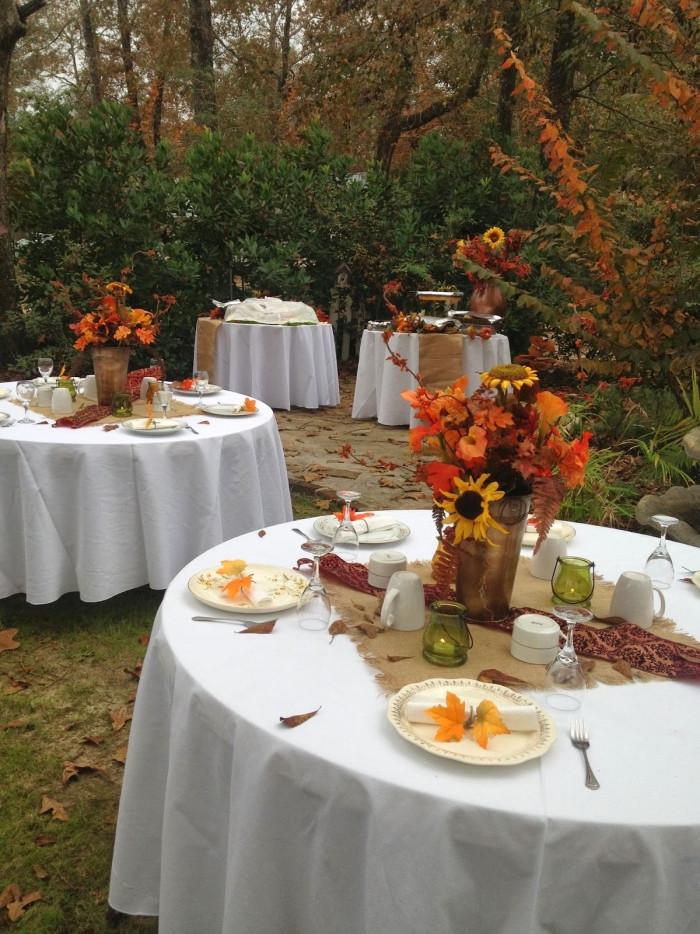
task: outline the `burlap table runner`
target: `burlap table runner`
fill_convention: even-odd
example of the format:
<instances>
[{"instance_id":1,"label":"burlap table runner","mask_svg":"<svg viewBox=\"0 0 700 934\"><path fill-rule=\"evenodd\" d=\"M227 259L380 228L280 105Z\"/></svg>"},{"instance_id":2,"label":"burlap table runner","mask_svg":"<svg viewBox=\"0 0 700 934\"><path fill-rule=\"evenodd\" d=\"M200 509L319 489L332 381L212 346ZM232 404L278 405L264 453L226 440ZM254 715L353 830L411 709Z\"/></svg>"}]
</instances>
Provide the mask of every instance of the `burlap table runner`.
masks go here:
<instances>
[{"instance_id":1,"label":"burlap table runner","mask_svg":"<svg viewBox=\"0 0 700 934\"><path fill-rule=\"evenodd\" d=\"M419 372L422 384L428 389L432 391L450 386L462 376L463 372L462 354L464 338L460 335L436 334L422 334L418 334L419 351Z\"/></svg>"},{"instance_id":2,"label":"burlap table runner","mask_svg":"<svg viewBox=\"0 0 700 934\"><path fill-rule=\"evenodd\" d=\"M174 398L171 400L168 418L174 418L197 414L202 414L197 406L184 403ZM133 413L129 418L148 417L148 409L146 401L137 399L132 401ZM96 405L95 400L78 397L73 402L73 415L88 407ZM125 417L114 416L110 414L88 424L92 425L119 424L125 421ZM52 412L50 406L40 407L32 404L31 410L49 419L56 420L56 416ZM154 403L152 409L152 414L156 417L162 417L162 408Z\"/></svg>"},{"instance_id":3,"label":"burlap table runner","mask_svg":"<svg viewBox=\"0 0 700 934\"><path fill-rule=\"evenodd\" d=\"M205 370L209 375L210 381L213 380L214 372L214 352L217 329L223 324L222 320L203 317L197 320L196 331L197 360L196 365L198 370Z\"/></svg>"},{"instance_id":4,"label":"burlap table runner","mask_svg":"<svg viewBox=\"0 0 700 934\"><path fill-rule=\"evenodd\" d=\"M324 583L334 605L347 625L349 634L361 655L376 672L376 680L385 694L392 694L408 684L436 677L476 679L481 672L492 669L520 679L534 688L542 687L546 666L529 664L517 660L510 653L510 634L499 629L470 623L474 644L465 665L455 668L444 668L428 663L422 656L422 630L409 632L380 629L372 638L373 627L382 627L379 616L384 593L369 596L324 576ZM511 604L523 611L540 611L551 613L551 590L549 582L534 578L529 572L530 558L521 557ZM618 662L579 656L590 687L600 683L620 685L634 681L664 680L663 678ZM668 619L655 620L650 632L664 639L692 647L694 653L700 651L700 643L691 637L676 631L676 624ZM591 608L596 616L608 616L614 584L597 577ZM413 562L408 569L419 574L425 583L432 583L430 562ZM603 624L590 623L594 628L607 629ZM368 633L360 627L369 624ZM426 606L426 622L430 610Z\"/></svg>"}]
</instances>

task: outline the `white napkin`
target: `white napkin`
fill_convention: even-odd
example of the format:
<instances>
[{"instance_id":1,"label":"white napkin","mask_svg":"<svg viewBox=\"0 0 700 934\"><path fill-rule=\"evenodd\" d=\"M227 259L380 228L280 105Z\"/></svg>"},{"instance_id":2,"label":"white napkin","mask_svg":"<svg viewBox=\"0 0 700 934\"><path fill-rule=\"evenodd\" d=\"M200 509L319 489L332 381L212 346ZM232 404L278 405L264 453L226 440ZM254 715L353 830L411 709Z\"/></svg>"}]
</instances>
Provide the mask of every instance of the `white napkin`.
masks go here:
<instances>
[{"instance_id":1,"label":"white napkin","mask_svg":"<svg viewBox=\"0 0 700 934\"><path fill-rule=\"evenodd\" d=\"M496 704L504 724L510 732L533 731L538 729L537 709L532 705L517 705L504 702ZM420 695L408 700L405 706L405 714L409 722L435 724L435 720L426 713L426 709L437 706L445 706L445 695ZM469 704L465 711L469 714Z\"/></svg>"},{"instance_id":2,"label":"white napkin","mask_svg":"<svg viewBox=\"0 0 700 934\"><path fill-rule=\"evenodd\" d=\"M367 518L357 519L352 521L352 525L359 534L375 531L393 529L396 525L396 521L389 517L365 517Z\"/></svg>"},{"instance_id":3,"label":"white napkin","mask_svg":"<svg viewBox=\"0 0 700 934\"><path fill-rule=\"evenodd\" d=\"M248 605L264 607L272 604L272 598L264 588L253 581L249 586L242 587L232 602L239 605Z\"/></svg>"}]
</instances>

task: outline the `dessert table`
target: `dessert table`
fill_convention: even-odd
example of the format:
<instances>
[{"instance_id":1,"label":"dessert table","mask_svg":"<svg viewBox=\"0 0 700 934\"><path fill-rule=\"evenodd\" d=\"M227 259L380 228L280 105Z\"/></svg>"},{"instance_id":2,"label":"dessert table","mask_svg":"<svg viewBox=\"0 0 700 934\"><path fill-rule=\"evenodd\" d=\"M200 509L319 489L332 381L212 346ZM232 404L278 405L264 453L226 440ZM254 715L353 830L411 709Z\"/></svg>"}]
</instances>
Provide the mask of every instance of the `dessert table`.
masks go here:
<instances>
[{"instance_id":1,"label":"dessert table","mask_svg":"<svg viewBox=\"0 0 700 934\"><path fill-rule=\"evenodd\" d=\"M198 368L198 350L204 328L216 327L213 355L213 372L209 372L210 381L226 389L243 393L261 400L273 408L287 410L294 406L311 409L338 405L340 401L336 353L333 329L328 323L291 325L257 324L212 321L206 318L198 320L195 341L194 368Z\"/></svg>"},{"instance_id":2,"label":"dessert table","mask_svg":"<svg viewBox=\"0 0 700 934\"><path fill-rule=\"evenodd\" d=\"M352 418L376 418L381 425L410 425L414 427L418 423L414 417L409 403L400 396L401 391L416 388L416 382L410 373L402 370L389 359L389 349L407 360L409 368L415 373L420 372L420 333L393 333L388 349L381 331L365 330L362 334L352 412ZM496 334L486 340L462 336L462 372L469 377L469 389L473 392L480 384L480 374L496 365L510 362L510 351L508 339L504 335Z\"/></svg>"},{"instance_id":3,"label":"dessert table","mask_svg":"<svg viewBox=\"0 0 700 934\"><path fill-rule=\"evenodd\" d=\"M0 598L22 592L32 604L50 603L65 593L76 591L84 601L98 601L146 584L157 590L165 589L181 567L202 551L245 531L291 519L292 513L285 460L273 412L261 402L257 413L244 417L220 417L194 412L183 419L199 433L183 430L158 436L128 431L123 426L106 432L103 425L88 425L77 429L53 427L54 417L30 411L30 417L45 424L19 425L23 410L6 396L0 400L0 412L9 413L15 421L0 431ZM241 401L238 394L222 392L206 397L204 401ZM177 398L197 406L197 399L176 394ZM13 391L15 384L3 384L0 389Z\"/></svg>"},{"instance_id":4,"label":"dessert table","mask_svg":"<svg viewBox=\"0 0 700 934\"><path fill-rule=\"evenodd\" d=\"M196 614L214 614L187 590L191 576L228 558L293 567L303 554L290 522L216 546L183 569L169 586L155 621L136 700L117 825L109 904L122 913L158 915L161 934L426 934L472 930L481 934L652 934L695 931L700 913L700 801L696 789L700 752L694 716L700 684L666 680L599 686L589 691L583 707L591 735L590 757L602 788L587 790L581 753L568 741L569 715L551 711L558 737L543 756L508 767L480 767L436 756L408 742L394 730L387 717L388 702L350 638L299 629L293 609L275 613L277 624L269 634L243 634L239 625L192 621ZM622 570L641 568L655 541L652 537L578 524L569 552L595 558L597 570L613 583ZM700 589L678 580L667 593L667 614L685 631L700 637ZM395 545L411 560L430 558L435 532L428 510L392 513L410 528L409 536ZM671 542L668 547L678 567L700 568L700 549ZM318 714L295 728L286 728L279 719L318 710ZM435 669L435 676L475 677L469 661L462 669ZM312 535L314 519L294 523ZM375 546L361 546L364 564Z\"/></svg>"}]
</instances>

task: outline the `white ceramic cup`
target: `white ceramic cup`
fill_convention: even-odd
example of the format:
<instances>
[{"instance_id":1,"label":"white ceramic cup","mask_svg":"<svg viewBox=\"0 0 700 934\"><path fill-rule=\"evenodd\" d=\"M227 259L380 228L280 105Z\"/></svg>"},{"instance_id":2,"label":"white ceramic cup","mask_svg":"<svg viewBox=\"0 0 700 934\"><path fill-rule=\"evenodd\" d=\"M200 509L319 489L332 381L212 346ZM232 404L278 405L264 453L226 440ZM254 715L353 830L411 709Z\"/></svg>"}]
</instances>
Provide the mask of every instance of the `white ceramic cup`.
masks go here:
<instances>
[{"instance_id":1,"label":"white ceramic cup","mask_svg":"<svg viewBox=\"0 0 700 934\"><path fill-rule=\"evenodd\" d=\"M567 555L567 545L565 540L559 533L550 532L530 561L530 572L533 577L550 581L558 558Z\"/></svg>"},{"instance_id":2,"label":"white ceramic cup","mask_svg":"<svg viewBox=\"0 0 700 934\"><path fill-rule=\"evenodd\" d=\"M610 616L618 616L645 629L649 628L654 620L663 616L665 612L665 599L663 593L653 585L650 577L642 572L626 571L621 574L616 584L611 603L610 610ZM655 593L659 599L659 610L655 613Z\"/></svg>"},{"instance_id":3,"label":"white ceramic cup","mask_svg":"<svg viewBox=\"0 0 700 934\"><path fill-rule=\"evenodd\" d=\"M51 404L52 413L59 416L72 414L73 410L73 406L71 394L69 389L65 387L58 387L53 390Z\"/></svg>"},{"instance_id":4,"label":"white ceramic cup","mask_svg":"<svg viewBox=\"0 0 700 934\"><path fill-rule=\"evenodd\" d=\"M393 574L398 571L405 571L407 567L407 557L400 551L386 550L374 552L370 555L368 573L368 583L374 587L386 589Z\"/></svg>"},{"instance_id":5,"label":"white ceramic cup","mask_svg":"<svg viewBox=\"0 0 700 934\"><path fill-rule=\"evenodd\" d=\"M38 386L36 396L36 405L40 407L51 407L52 403L53 388L50 384L46 386Z\"/></svg>"},{"instance_id":6,"label":"white ceramic cup","mask_svg":"<svg viewBox=\"0 0 700 934\"><path fill-rule=\"evenodd\" d=\"M149 384L153 383L156 390L158 386L158 381L153 377L143 377L140 390L140 399L145 400L148 394Z\"/></svg>"},{"instance_id":7,"label":"white ceramic cup","mask_svg":"<svg viewBox=\"0 0 700 934\"><path fill-rule=\"evenodd\" d=\"M78 388L78 392L84 396L93 399L97 399L97 393L96 380L95 376L91 374L80 381Z\"/></svg>"},{"instance_id":8,"label":"white ceramic cup","mask_svg":"<svg viewBox=\"0 0 700 934\"><path fill-rule=\"evenodd\" d=\"M397 571L390 577L381 613L381 622L385 627L403 631L408 631L421 629L425 622L425 601L423 584L418 574L407 571Z\"/></svg>"}]
</instances>

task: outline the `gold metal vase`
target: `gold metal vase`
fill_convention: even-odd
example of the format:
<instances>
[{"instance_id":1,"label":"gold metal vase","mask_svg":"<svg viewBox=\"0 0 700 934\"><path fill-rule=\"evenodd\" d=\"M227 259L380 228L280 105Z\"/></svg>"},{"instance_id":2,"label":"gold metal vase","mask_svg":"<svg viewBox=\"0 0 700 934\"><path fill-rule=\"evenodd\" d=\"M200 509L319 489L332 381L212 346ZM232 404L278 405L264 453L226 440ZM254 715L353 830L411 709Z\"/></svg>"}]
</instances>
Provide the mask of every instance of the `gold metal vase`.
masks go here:
<instances>
[{"instance_id":1,"label":"gold metal vase","mask_svg":"<svg viewBox=\"0 0 700 934\"><path fill-rule=\"evenodd\" d=\"M102 346L93 348L92 354L98 404L111 406L114 394L125 390L129 363L130 350L129 346Z\"/></svg>"}]
</instances>

